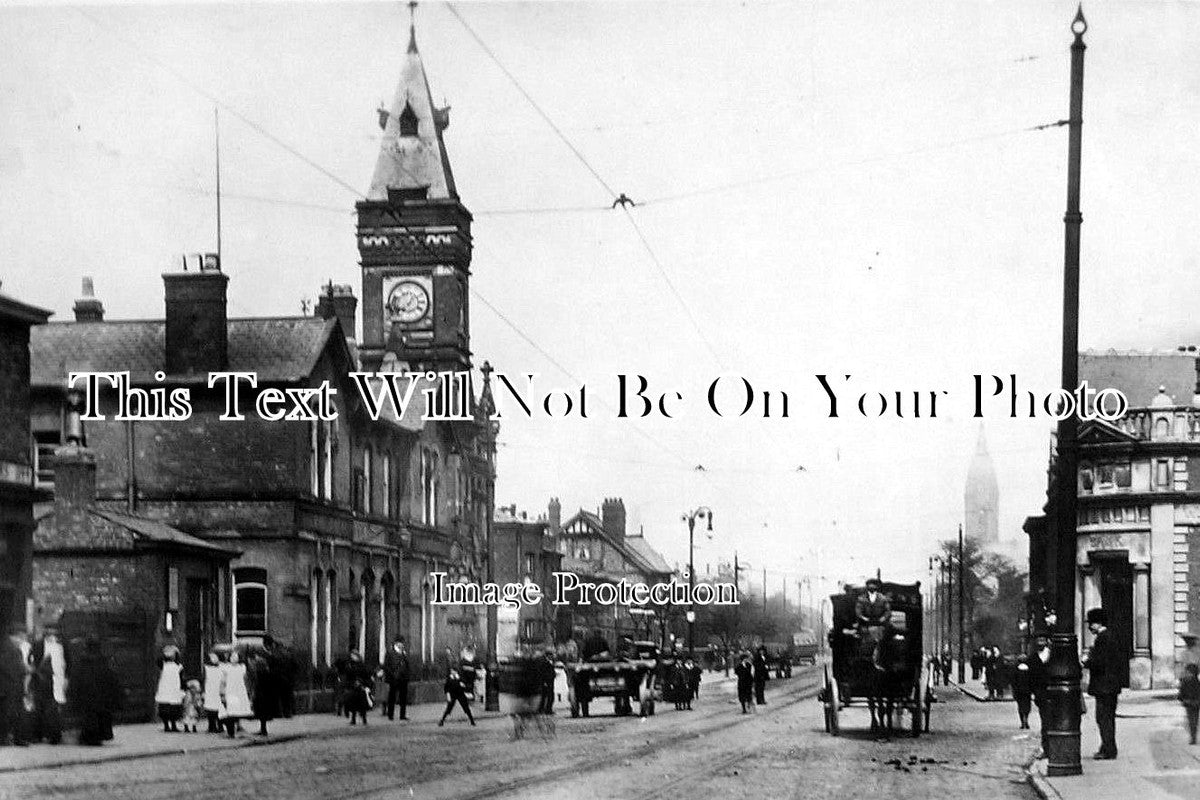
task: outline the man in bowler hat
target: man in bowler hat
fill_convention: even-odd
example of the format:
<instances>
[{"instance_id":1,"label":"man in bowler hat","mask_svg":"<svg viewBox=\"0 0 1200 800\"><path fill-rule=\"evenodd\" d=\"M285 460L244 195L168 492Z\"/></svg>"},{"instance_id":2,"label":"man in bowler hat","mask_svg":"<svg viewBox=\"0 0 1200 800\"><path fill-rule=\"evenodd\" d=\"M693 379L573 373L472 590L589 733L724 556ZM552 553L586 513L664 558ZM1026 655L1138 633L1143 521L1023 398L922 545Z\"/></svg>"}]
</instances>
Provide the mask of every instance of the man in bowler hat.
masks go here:
<instances>
[{"instance_id":1,"label":"man in bowler hat","mask_svg":"<svg viewBox=\"0 0 1200 800\"><path fill-rule=\"evenodd\" d=\"M1095 637L1089 654L1084 665L1089 671L1088 693L1095 698L1096 720L1101 740L1100 749L1092 756L1097 760L1110 760L1117 758L1117 746L1115 736L1115 722L1118 697L1121 689L1122 671L1120 663L1122 656L1112 639L1107 627L1108 621L1107 612L1099 607L1087 611L1086 620L1089 629Z\"/></svg>"}]
</instances>

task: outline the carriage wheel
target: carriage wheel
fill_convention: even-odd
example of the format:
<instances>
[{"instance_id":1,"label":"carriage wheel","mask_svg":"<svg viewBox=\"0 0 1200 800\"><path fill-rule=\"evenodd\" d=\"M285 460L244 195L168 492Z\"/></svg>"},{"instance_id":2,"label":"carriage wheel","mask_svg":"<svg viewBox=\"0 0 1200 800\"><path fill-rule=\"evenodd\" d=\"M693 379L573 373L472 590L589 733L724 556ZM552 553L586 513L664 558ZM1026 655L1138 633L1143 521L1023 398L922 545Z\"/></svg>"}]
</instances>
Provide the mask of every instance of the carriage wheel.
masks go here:
<instances>
[{"instance_id":1,"label":"carriage wheel","mask_svg":"<svg viewBox=\"0 0 1200 800\"><path fill-rule=\"evenodd\" d=\"M929 692L929 684L931 680L931 670L927 667L922 670L917 679L913 697L913 704L911 710L911 730L914 738L919 737L923 730L927 730L930 697Z\"/></svg>"},{"instance_id":2,"label":"carriage wheel","mask_svg":"<svg viewBox=\"0 0 1200 800\"><path fill-rule=\"evenodd\" d=\"M836 737L839 732L839 688L836 680L829 675L828 666L825 670L825 683L823 692L825 725L826 732Z\"/></svg>"}]
</instances>

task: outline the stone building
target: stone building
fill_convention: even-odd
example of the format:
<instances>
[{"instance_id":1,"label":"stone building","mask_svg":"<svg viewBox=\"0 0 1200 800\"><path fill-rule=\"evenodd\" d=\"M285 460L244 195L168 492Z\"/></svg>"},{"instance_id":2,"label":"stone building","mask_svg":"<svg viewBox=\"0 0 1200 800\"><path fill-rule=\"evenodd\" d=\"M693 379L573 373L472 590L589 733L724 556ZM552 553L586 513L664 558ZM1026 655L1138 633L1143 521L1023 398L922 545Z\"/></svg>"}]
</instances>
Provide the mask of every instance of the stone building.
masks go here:
<instances>
[{"instance_id":1,"label":"stone building","mask_svg":"<svg viewBox=\"0 0 1200 800\"><path fill-rule=\"evenodd\" d=\"M30 328L46 322L51 313L0 294L0 629L20 623L29 628L33 623L31 592L31 550L34 525L33 504L39 497L35 484L30 434Z\"/></svg>"},{"instance_id":2,"label":"stone building","mask_svg":"<svg viewBox=\"0 0 1200 800\"><path fill-rule=\"evenodd\" d=\"M61 443L65 376L72 371L128 371L129 386L153 399L155 390L190 389L193 408L188 420L114 421L115 391L105 391L106 420L87 422L87 442L96 455L96 508L151 519L205 541L240 551L208 601L207 642L227 634L217 621L226 613L230 638L254 643L270 632L311 664L310 695L316 703L334 662L353 648L375 663L394 635L405 635L418 666L432 679L443 651L484 641L484 616L473 608L433 606L429 573L439 570L481 581L494 478L494 427L486 422L487 384L478 402L470 382L437 378L442 395L469 409L463 419L432 421L420 389L404 418L387 412L372 420L348 374L360 370L469 371L471 367L467 286L471 249L470 216L456 194L443 139L448 113L435 107L412 33L368 197L357 205L362 289L362 335L358 335L358 300L349 284L325 286L314 316L229 319L226 310L227 277L215 255L184 260L184 268L164 274L165 318L110 322L87 286L74 322L52 325L32 341L35 395L34 424L40 477L52 485L55 450ZM259 383L243 387L243 406L250 410L263 391L333 387L334 420L221 420L225 396L207 385L207 373L217 370L254 372Z\"/></svg>"},{"instance_id":3,"label":"stone building","mask_svg":"<svg viewBox=\"0 0 1200 800\"><path fill-rule=\"evenodd\" d=\"M1188 638L1200 630L1200 383L1200 363L1195 352L1089 351L1080 353L1080 377L1094 389L1110 387L1123 391L1130 405L1126 415L1112 423L1099 420L1080 423L1078 487L1076 621L1082 647L1089 647L1093 639L1082 619L1088 608L1100 606L1109 612L1113 636L1128 656L1130 688L1165 688L1175 686L1187 656ZM1053 570L1053 559L1045 558L1047 539L1053 536L1052 519L1032 518L1024 526L1030 534L1031 582L1048 586L1047 570Z\"/></svg>"},{"instance_id":4,"label":"stone building","mask_svg":"<svg viewBox=\"0 0 1200 800\"><path fill-rule=\"evenodd\" d=\"M675 571L647 541L642 532L632 533L627 532L625 504L621 498L606 498L597 513L581 509L565 522L561 522L561 503L556 497L550 501L548 518L550 529L562 558L562 570L577 573L581 582L616 583L623 579L650 584L671 581ZM630 613L629 607L572 605L559 610L559 640L572 638L581 643L592 630L600 630L611 644L616 644L620 635L642 636L647 625L646 617ZM665 615L667 609L653 609L658 614Z\"/></svg>"},{"instance_id":5,"label":"stone building","mask_svg":"<svg viewBox=\"0 0 1200 800\"><path fill-rule=\"evenodd\" d=\"M559 553L545 517L531 520L525 512L518 513L516 505L496 509L492 531L492 545L495 582L499 584L531 582L541 587L545 596L540 604L533 606L522 606L518 611L518 632L520 643L536 646L554 642L558 607L552 605L553 573L560 570L563 556Z\"/></svg>"}]
</instances>

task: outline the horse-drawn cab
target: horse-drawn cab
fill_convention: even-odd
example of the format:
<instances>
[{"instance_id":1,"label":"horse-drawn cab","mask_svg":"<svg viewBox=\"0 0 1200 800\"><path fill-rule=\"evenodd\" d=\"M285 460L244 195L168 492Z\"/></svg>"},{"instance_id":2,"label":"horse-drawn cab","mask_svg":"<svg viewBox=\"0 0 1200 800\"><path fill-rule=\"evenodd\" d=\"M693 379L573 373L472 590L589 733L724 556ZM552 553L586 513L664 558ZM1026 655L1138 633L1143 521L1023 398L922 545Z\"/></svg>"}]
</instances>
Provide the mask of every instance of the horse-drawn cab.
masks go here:
<instances>
[{"instance_id":1,"label":"horse-drawn cab","mask_svg":"<svg viewBox=\"0 0 1200 800\"><path fill-rule=\"evenodd\" d=\"M886 604L868 599L867 588L846 585L843 592L831 596L833 620L828 637L832 663L826 666L824 687L818 696L824 707L826 732L838 734L840 709L865 701L871 711L871 730L890 731L897 727L895 717L905 712L911 715L909 726L914 737L929 728L932 677L922 653L922 602L919 583L905 584L881 582L878 589ZM873 620L867 625L858 618L863 606L887 609L886 619Z\"/></svg>"}]
</instances>

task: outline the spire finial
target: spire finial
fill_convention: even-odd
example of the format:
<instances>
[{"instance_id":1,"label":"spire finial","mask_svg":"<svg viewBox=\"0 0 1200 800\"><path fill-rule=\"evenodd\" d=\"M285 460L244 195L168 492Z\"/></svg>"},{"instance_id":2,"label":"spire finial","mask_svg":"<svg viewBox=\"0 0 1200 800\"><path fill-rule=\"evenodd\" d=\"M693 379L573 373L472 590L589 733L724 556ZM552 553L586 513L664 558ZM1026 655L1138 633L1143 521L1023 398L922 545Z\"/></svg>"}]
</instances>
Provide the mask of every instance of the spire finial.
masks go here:
<instances>
[{"instance_id":1,"label":"spire finial","mask_svg":"<svg viewBox=\"0 0 1200 800\"><path fill-rule=\"evenodd\" d=\"M1082 38L1088 27L1087 22L1082 11L1082 3L1078 5L1077 13L1072 21L1071 28L1077 42L1082 41Z\"/></svg>"},{"instance_id":2,"label":"spire finial","mask_svg":"<svg viewBox=\"0 0 1200 800\"><path fill-rule=\"evenodd\" d=\"M415 36L415 11L418 4L415 0L411 0L408 4L410 11L410 39L408 47L408 53L418 53Z\"/></svg>"}]
</instances>

